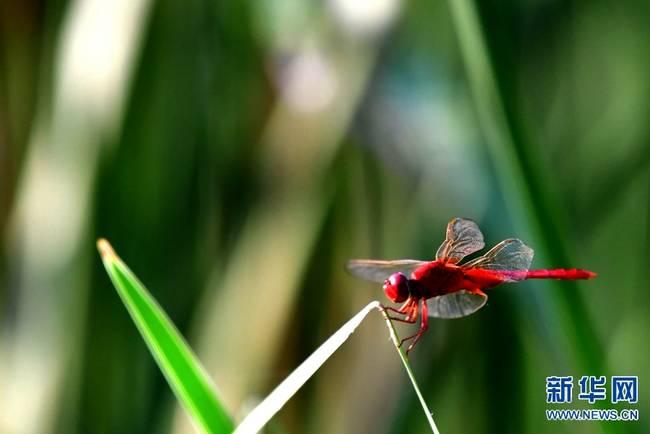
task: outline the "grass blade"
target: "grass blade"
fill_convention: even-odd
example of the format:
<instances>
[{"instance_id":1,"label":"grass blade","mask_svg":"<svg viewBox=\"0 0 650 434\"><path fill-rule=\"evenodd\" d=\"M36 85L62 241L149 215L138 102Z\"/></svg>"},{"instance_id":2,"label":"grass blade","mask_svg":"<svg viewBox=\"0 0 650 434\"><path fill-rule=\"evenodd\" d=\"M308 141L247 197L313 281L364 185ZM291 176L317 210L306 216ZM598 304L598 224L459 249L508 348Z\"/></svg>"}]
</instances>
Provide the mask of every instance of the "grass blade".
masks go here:
<instances>
[{"instance_id":1,"label":"grass blade","mask_svg":"<svg viewBox=\"0 0 650 434\"><path fill-rule=\"evenodd\" d=\"M385 310L381 309L389 329L391 339L410 379L416 394L429 423L431 429L434 434L440 434L433 418L433 416L426 403L410 366L408 359L399 344L399 339L395 329Z\"/></svg>"},{"instance_id":2,"label":"grass blade","mask_svg":"<svg viewBox=\"0 0 650 434\"><path fill-rule=\"evenodd\" d=\"M140 332L153 356L176 396L185 408L196 427L204 432L212 434L232 432L233 425L228 413L219 400L213 384L198 360L173 324L161 308L133 273L120 259L106 240L100 239L97 244L105 267L119 295Z\"/></svg>"},{"instance_id":3,"label":"grass blade","mask_svg":"<svg viewBox=\"0 0 650 434\"><path fill-rule=\"evenodd\" d=\"M372 309L379 309L381 304L377 301L373 301L366 306L331 336L262 401L256 408L251 411L238 427L234 434L250 434L259 432L268 422L284 405L350 336Z\"/></svg>"},{"instance_id":4,"label":"grass blade","mask_svg":"<svg viewBox=\"0 0 650 434\"><path fill-rule=\"evenodd\" d=\"M399 341L392 323L387 316L385 311L378 301L373 301L367 305L330 337L262 401L256 408L252 410L236 429L234 434L251 434L259 432L268 422L306 382L350 336L372 309L378 309L384 314L391 338L400 357L422 406L433 433L440 434L416 381L407 358L399 346Z\"/></svg>"}]
</instances>

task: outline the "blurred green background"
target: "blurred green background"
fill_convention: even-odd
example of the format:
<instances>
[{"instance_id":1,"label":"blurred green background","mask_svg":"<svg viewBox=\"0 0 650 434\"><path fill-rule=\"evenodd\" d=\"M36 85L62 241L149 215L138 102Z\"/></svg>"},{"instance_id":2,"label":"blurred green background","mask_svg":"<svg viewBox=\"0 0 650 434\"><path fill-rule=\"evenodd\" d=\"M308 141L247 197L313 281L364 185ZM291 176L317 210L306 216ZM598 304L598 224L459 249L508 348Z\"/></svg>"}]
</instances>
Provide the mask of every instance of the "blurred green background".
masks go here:
<instances>
[{"instance_id":1,"label":"blurred green background","mask_svg":"<svg viewBox=\"0 0 650 434\"><path fill-rule=\"evenodd\" d=\"M645 381L650 373L648 264L650 128L650 4L646 1L533 1L332 0L326 1L135 0L1 1L0 12L0 433L193 433L106 276L95 249L95 238L106 237L152 292L196 350L236 419L241 418L329 335L370 300L383 297L379 287L348 277L342 266L351 257L430 259L443 238L446 222L455 215L478 220L490 245L510 236L520 237L536 250L534 268L583 267L600 273L590 282L526 282L493 290L487 307L465 320L436 320L410 359L442 433L650 433ZM379 315L374 314L273 420L269 433L422 433L428 427ZM575 396L572 405L546 405L546 375L639 375L640 404L603 407L640 409L640 422L546 422L546 408L590 408Z\"/></svg>"}]
</instances>

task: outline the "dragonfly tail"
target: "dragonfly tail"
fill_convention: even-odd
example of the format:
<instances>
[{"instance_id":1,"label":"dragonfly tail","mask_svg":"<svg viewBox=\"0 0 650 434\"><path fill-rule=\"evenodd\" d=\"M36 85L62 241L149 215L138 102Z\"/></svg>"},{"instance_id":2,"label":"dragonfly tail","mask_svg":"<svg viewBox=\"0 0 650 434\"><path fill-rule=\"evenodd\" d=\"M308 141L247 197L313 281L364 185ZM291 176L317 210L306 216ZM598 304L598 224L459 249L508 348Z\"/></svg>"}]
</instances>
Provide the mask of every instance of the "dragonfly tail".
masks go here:
<instances>
[{"instance_id":1,"label":"dragonfly tail","mask_svg":"<svg viewBox=\"0 0 650 434\"><path fill-rule=\"evenodd\" d=\"M574 269L552 269L530 270L526 272L526 279L553 279L568 280L591 279L597 276L597 274L591 271L587 270L572 268Z\"/></svg>"}]
</instances>

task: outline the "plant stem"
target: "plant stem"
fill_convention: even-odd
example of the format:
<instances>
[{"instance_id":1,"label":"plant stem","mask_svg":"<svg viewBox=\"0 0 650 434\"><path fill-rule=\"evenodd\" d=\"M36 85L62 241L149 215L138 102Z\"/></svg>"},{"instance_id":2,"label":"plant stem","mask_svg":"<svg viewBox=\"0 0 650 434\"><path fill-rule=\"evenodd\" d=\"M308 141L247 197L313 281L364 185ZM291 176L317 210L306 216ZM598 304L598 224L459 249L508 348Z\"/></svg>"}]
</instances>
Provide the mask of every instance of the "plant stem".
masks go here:
<instances>
[{"instance_id":1,"label":"plant stem","mask_svg":"<svg viewBox=\"0 0 650 434\"><path fill-rule=\"evenodd\" d=\"M435 434L440 434L433 418L432 413L429 409L420 390L407 357L399 344L400 341L392 322L388 316L386 311L383 306L378 309L380 309L386 321L387 326L389 330L390 337L397 351L414 388L416 394L426 415L428 421L432 431Z\"/></svg>"},{"instance_id":2,"label":"plant stem","mask_svg":"<svg viewBox=\"0 0 650 434\"><path fill-rule=\"evenodd\" d=\"M283 381L254 409L247 415L234 432L234 434L247 434L259 432L267 423L285 404L316 372L329 358L350 336L372 309L382 309L379 301L373 301L366 306L329 338Z\"/></svg>"}]
</instances>

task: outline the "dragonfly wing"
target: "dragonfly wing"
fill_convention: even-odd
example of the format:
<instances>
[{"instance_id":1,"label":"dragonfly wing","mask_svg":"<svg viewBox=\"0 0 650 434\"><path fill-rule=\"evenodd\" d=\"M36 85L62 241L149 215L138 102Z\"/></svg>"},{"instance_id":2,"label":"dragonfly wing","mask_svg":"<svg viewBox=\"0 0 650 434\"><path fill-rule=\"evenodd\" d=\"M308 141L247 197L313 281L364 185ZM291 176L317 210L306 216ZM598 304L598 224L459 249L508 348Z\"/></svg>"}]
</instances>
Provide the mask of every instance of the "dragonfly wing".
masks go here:
<instances>
[{"instance_id":1,"label":"dragonfly wing","mask_svg":"<svg viewBox=\"0 0 650 434\"><path fill-rule=\"evenodd\" d=\"M484 294L476 294L462 290L453 293L439 296L427 299L428 314L430 317L445 318L450 319L464 317L472 314L477 311L485 305L488 297Z\"/></svg>"},{"instance_id":2,"label":"dragonfly wing","mask_svg":"<svg viewBox=\"0 0 650 434\"><path fill-rule=\"evenodd\" d=\"M405 274L408 278L413 270L427 263L426 261L412 260L409 259L388 261L382 260L370 260L359 259L347 261L346 268L353 276L378 283L382 283L394 273L399 272Z\"/></svg>"},{"instance_id":3,"label":"dragonfly wing","mask_svg":"<svg viewBox=\"0 0 650 434\"><path fill-rule=\"evenodd\" d=\"M482 249L485 245L483 236L477 224L473 221L468 219L454 218L448 223L446 233L446 238L437 251L436 255L436 259L456 263L468 255Z\"/></svg>"},{"instance_id":4,"label":"dragonfly wing","mask_svg":"<svg viewBox=\"0 0 650 434\"><path fill-rule=\"evenodd\" d=\"M524 272L529 269L534 255L534 250L518 239L506 239L498 244L484 255L466 263L462 267L469 268L480 268L484 269L508 272L514 272L509 274L503 273L509 281L514 281L519 280L525 276Z\"/></svg>"}]
</instances>

